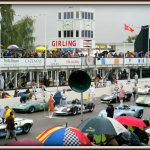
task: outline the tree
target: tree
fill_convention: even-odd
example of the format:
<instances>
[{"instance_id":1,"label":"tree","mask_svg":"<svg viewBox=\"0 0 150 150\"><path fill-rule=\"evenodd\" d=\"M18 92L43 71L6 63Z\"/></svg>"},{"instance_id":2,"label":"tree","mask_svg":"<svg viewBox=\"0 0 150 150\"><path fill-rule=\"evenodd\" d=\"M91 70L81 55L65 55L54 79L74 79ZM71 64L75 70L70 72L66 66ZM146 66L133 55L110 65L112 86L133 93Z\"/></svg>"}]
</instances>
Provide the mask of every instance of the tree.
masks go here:
<instances>
[{"instance_id":1,"label":"tree","mask_svg":"<svg viewBox=\"0 0 150 150\"><path fill-rule=\"evenodd\" d=\"M7 49L8 45L13 44L15 44L19 46L20 47L27 49L32 49L34 45L35 38L31 35L33 35L34 27L34 20L29 17L25 17L16 23L14 25L14 18L15 12L12 8L12 5L8 4L1 4L0 6L2 19L1 24L1 42L4 47L4 49Z\"/></svg>"},{"instance_id":2,"label":"tree","mask_svg":"<svg viewBox=\"0 0 150 150\"><path fill-rule=\"evenodd\" d=\"M14 23L13 30L14 31L13 34L15 35L12 35L16 38L13 39L13 42L17 44L20 47L28 49L32 49L34 45L35 37L31 36L33 35L34 28L33 23L34 25L34 20L29 17L26 17L22 19L15 24Z\"/></svg>"},{"instance_id":3,"label":"tree","mask_svg":"<svg viewBox=\"0 0 150 150\"><path fill-rule=\"evenodd\" d=\"M13 9L12 10L12 5L5 4L1 4L0 6L1 12L1 18L2 16L1 25L1 42L5 49L6 49L9 44L12 44L13 32L13 27L14 15L15 13Z\"/></svg>"},{"instance_id":4,"label":"tree","mask_svg":"<svg viewBox=\"0 0 150 150\"><path fill-rule=\"evenodd\" d=\"M135 36L128 36L127 40L125 40L129 43L132 43L136 40L137 36L138 35L133 35Z\"/></svg>"}]
</instances>

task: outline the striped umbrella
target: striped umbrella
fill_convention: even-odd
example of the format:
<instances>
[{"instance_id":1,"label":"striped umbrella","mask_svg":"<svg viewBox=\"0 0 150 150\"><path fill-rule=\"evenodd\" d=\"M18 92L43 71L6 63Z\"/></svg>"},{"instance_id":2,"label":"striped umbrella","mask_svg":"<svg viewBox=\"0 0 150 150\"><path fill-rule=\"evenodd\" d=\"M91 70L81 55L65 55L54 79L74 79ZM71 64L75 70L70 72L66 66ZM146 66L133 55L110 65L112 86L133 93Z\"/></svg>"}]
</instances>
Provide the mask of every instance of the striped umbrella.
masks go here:
<instances>
[{"instance_id":1,"label":"striped umbrella","mask_svg":"<svg viewBox=\"0 0 150 150\"><path fill-rule=\"evenodd\" d=\"M37 136L36 139L44 145L47 146L89 146L93 145L91 143L84 133L82 133L79 129L72 127L56 126L54 127L49 128Z\"/></svg>"}]
</instances>

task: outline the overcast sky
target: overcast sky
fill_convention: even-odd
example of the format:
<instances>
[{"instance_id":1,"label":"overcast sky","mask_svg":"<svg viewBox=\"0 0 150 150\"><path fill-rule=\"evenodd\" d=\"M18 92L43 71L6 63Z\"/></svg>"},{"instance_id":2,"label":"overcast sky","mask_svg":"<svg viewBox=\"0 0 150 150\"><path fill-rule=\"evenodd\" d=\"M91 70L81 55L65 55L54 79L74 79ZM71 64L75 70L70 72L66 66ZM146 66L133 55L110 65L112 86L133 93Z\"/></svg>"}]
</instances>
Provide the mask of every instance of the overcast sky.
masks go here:
<instances>
[{"instance_id":1,"label":"overcast sky","mask_svg":"<svg viewBox=\"0 0 150 150\"><path fill-rule=\"evenodd\" d=\"M96 42L105 43L117 43L121 42L125 39L130 35L133 35L138 34L142 25L150 25L150 5L144 4L137 5L133 4L134 5L129 4L123 5L111 4L107 5L102 4L92 5L80 5L82 4L74 5L76 4L72 5L41 4L15 4L14 3L13 8L14 9L16 14L15 19L19 20L20 19L24 16L28 15L29 16L35 17L35 31L34 35L36 38L35 44L44 44L45 40L45 24L44 15L42 14L47 14L46 29L47 32L46 37L47 45L48 43L48 39L52 39L57 37L56 28L57 15L58 11L64 10L70 6L77 7L86 7L95 9L95 13L96 35ZM135 32L131 33L123 30L123 28L124 24L128 24L133 25Z\"/></svg>"}]
</instances>

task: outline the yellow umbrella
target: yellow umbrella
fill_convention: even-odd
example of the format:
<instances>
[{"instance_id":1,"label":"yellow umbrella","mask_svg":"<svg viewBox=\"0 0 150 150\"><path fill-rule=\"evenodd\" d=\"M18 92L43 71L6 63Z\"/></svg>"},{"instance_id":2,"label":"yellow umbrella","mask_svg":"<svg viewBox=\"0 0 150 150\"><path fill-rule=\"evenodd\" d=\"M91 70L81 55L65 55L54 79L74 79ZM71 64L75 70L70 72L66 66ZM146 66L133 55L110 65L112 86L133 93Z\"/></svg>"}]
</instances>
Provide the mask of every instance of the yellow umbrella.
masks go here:
<instances>
[{"instance_id":1,"label":"yellow umbrella","mask_svg":"<svg viewBox=\"0 0 150 150\"><path fill-rule=\"evenodd\" d=\"M38 46L37 45L36 50L41 51L45 51L47 49L43 46Z\"/></svg>"},{"instance_id":2,"label":"yellow umbrella","mask_svg":"<svg viewBox=\"0 0 150 150\"><path fill-rule=\"evenodd\" d=\"M51 50L56 51L57 51L57 48L54 48Z\"/></svg>"}]
</instances>

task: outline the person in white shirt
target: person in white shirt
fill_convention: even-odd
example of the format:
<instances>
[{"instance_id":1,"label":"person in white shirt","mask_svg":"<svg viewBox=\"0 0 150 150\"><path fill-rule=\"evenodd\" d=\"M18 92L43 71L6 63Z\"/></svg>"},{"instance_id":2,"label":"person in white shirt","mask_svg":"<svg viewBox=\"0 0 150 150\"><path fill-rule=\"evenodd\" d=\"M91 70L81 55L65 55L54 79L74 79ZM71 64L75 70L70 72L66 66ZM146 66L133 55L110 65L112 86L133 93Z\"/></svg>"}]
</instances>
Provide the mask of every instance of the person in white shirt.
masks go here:
<instances>
[{"instance_id":1,"label":"person in white shirt","mask_svg":"<svg viewBox=\"0 0 150 150\"><path fill-rule=\"evenodd\" d=\"M95 88L92 83L90 89L89 87L90 98L90 102L92 102L94 98L95 92Z\"/></svg>"},{"instance_id":2,"label":"person in white shirt","mask_svg":"<svg viewBox=\"0 0 150 150\"><path fill-rule=\"evenodd\" d=\"M61 105L62 106L66 106L67 104L67 94L65 89L64 88L61 94L60 106Z\"/></svg>"}]
</instances>

